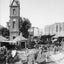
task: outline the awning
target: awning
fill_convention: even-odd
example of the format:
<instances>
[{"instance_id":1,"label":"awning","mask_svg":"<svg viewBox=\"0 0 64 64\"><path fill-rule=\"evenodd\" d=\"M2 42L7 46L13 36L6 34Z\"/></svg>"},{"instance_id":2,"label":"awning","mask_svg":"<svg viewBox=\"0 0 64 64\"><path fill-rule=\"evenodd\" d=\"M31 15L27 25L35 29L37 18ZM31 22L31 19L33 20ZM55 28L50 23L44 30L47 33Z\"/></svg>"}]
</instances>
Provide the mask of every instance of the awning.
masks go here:
<instances>
[{"instance_id":1,"label":"awning","mask_svg":"<svg viewBox=\"0 0 64 64\"><path fill-rule=\"evenodd\" d=\"M42 39L46 38L50 38L54 36L55 36L55 34L53 35L42 35L41 37Z\"/></svg>"},{"instance_id":2,"label":"awning","mask_svg":"<svg viewBox=\"0 0 64 64\"><path fill-rule=\"evenodd\" d=\"M54 39L54 40L51 41L53 42L58 41L56 40L58 39Z\"/></svg>"},{"instance_id":3,"label":"awning","mask_svg":"<svg viewBox=\"0 0 64 64\"><path fill-rule=\"evenodd\" d=\"M4 42L9 40L8 39L2 36L0 36L0 42Z\"/></svg>"}]
</instances>

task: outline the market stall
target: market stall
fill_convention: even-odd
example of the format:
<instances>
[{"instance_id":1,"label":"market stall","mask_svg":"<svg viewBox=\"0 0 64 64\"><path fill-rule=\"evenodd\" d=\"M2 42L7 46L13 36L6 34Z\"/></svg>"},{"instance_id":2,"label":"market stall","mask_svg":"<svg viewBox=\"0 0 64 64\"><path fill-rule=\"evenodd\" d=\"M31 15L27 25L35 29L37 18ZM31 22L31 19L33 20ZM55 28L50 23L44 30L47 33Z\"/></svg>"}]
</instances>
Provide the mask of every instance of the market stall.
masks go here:
<instances>
[{"instance_id":1,"label":"market stall","mask_svg":"<svg viewBox=\"0 0 64 64\"><path fill-rule=\"evenodd\" d=\"M25 38L21 35L17 37L13 40L11 41L7 41L10 43L8 44L15 45L18 47L22 48L26 48L27 39Z\"/></svg>"}]
</instances>

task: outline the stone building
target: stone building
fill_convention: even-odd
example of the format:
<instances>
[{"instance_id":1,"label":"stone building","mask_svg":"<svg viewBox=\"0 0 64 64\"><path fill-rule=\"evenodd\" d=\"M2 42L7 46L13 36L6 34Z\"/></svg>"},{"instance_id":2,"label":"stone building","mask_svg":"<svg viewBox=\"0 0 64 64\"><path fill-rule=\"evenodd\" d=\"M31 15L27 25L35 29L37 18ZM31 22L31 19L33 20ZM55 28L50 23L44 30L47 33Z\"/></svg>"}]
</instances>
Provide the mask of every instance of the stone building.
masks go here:
<instances>
[{"instance_id":1,"label":"stone building","mask_svg":"<svg viewBox=\"0 0 64 64\"><path fill-rule=\"evenodd\" d=\"M58 34L58 36L61 32L62 35L64 32L64 23L56 23L51 25L45 26L45 34L47 35L52 34L50 35L54 34Z\"/></svg>"},{"instance_id":2,"label":"stone building","mask_svg":"<svg viewBox=\"0 0 64 64\"><path fill-rule=\"evenodd\" d=\"M12 40L18 36L20 35L20 30L19 32L21 20L20 15L20 4L18 0L13 0L10 6L10 20L8 24L9 24L10 37L10 40Z\"/></svg>"}]
</instances>

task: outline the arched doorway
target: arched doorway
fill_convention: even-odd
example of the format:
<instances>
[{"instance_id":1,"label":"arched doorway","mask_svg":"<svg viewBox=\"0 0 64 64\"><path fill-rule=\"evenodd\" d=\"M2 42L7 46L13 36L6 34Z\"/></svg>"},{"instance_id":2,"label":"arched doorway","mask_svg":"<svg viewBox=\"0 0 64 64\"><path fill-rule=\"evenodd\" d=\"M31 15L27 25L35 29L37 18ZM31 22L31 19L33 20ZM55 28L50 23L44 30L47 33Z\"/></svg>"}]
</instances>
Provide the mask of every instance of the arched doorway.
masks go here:
<instances>
[{"instance_id":1,"label":"arched doorway","mask_svg":"<svg viewBox=\"0 0 64 64\"><path fill-rule=\"evenodd\" d=\"M25 42L21 42L21 49L24 49L25 47Z\"/></svg>"}]
</instances>

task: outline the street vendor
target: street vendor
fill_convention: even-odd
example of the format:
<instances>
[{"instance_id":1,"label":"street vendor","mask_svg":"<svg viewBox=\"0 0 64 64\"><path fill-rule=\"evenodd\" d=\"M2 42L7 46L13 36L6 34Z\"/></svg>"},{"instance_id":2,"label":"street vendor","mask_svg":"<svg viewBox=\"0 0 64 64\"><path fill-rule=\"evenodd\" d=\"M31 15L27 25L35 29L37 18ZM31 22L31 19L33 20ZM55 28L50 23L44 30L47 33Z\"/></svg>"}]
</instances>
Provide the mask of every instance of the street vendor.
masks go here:
<instances>
[{"instance_id":1,"label":"street vendor","mask_svg":"<svg viewBox=\"0 0 64 64\"><path fill-rule=\"evenodd\" d=\"M11 53L13 58L16 54L16 50L12 50Z\"/></svg>"}]
</instances>

